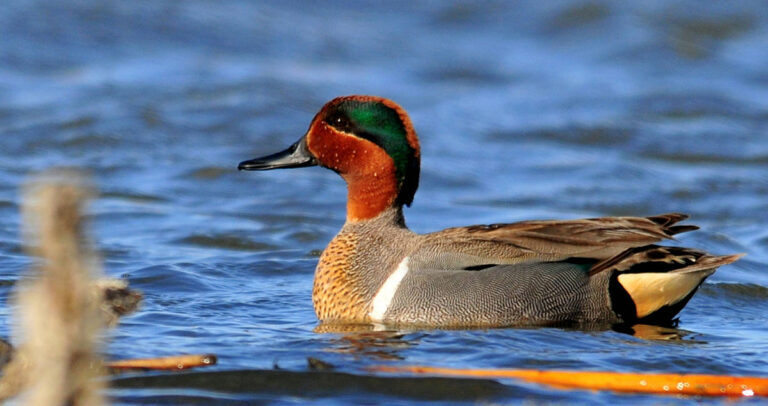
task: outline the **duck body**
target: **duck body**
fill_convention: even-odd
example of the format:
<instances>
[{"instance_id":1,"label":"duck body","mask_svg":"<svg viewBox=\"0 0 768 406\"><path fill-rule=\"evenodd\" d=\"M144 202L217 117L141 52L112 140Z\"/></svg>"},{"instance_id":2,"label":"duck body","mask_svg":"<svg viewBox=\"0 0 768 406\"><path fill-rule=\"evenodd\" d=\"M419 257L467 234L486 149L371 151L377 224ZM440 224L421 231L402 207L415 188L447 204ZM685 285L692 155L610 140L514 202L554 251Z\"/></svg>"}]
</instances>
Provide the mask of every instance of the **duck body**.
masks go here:
<instances>
[{"instance_id":1,"label":"duck body","mask_svg":"<svg viewBox=\"0 0 768 406\"><path fill-rule=\"evenodd\" d=\"M590 278L583 265L557 262L542 264L535 262L513 264L504 247L474 241L470 247L463 246L467 241L456 241L446 232L421 235L411 232L403 227L393 227L392 217L399 213L388 212L370 222L347 223L321 256L316 272L313 294L313 301L319 319L332 322L375 323L448 327L470 327L538 324L556 324L562 322L616 319L606 306L588 306L593 303L606 302L606 297L587 298L591 294L604 297L608 290L591 287L605 284L602 277ZM478 255L483 244L491 253ZM386 268L386 272L370 271ZM505 261L511 264L491 264Z\"/></svg>"},{"instance_id":2,"label":"duck body","mask_svg":"<svg viewBox=\"0 0 768 406\"><path fill-rule=\"evenodd\" d=\"M312 296L317 318L326 323L374 323L456 328L585 323L669 322L685 305L703 281L720 266L737 260L739 255L713 256L694 249L660 246L656 243L697 227L676 224L688 216L674 213L648 217L611 217L565 221L549 220L452 228L428 234L416 234L406 227L402 209L411 203L418 184L419 158L418 140L405 110L387 99L370 96L348 96L332 100L315 116L306 135L284 152L240 163L239 169L258 170L319 165L335 170L348 182L347 222L322 253L316 271Z\"/></svg>"}]
</instances>

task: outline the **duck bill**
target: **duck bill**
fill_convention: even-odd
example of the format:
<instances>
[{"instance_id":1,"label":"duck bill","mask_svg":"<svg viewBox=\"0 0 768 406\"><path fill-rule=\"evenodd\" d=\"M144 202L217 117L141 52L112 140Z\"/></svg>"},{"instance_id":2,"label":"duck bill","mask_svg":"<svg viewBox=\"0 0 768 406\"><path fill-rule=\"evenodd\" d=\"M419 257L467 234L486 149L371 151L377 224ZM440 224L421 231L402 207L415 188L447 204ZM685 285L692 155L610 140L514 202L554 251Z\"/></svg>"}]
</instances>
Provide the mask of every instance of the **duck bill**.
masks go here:
<instances>
[{"instance_id":1,"label":"duck bill","mask_svg":"<svg viewBox=\"0 0 768 406\"><path fill-rule=\"evenodd\" d=\"M282 168L293 168L313 166L317 165L318 163L314 156L310 153L307 147L305 138L303 138L285 150L277 153L262 157L241 162L238 166L238 170L268 170Z\"/></svg>"}]
</instances>

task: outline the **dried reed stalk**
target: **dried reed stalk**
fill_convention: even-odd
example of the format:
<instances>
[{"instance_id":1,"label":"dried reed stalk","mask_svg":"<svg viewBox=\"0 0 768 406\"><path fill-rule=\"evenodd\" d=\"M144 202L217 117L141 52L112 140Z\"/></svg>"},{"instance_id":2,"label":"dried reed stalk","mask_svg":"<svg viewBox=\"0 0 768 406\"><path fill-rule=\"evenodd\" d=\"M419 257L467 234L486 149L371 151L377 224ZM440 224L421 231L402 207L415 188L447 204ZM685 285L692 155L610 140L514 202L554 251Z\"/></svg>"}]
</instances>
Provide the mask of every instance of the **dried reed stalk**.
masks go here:
<instances>
[{"instance_id":1,"label":"dried reed stalk","mask_svg":"<svg viewBox=\"0 0 768 406\"><path fill-rule=\"evenodd\" d=\"M768 396L768 377L692 374L630 373L603 371L532 370L528 369L478 369L448 368L424 366L382 366L369 367L370 371L392 373L411 373L419 375L438 375L469 378L504 379L509 378L547 385L561 389L604 390L616 392L707 396L751 397L756 396Z\"/></svg>"},{"instance_id":2,"label":"dried reed stalk","mask_svg":"<svg viewBox=\"0 0 768 406\"><path fill-rule=\"evenodd\" d=\"M21 403L31 405L100 405L105 403L101 393L102 381L96 378L101 374L98 336L104 322L90 282L98 270L97 260L84 237L81 210L91 192L84 184L83 176L75 171L60 171L55 174L44 175L27 187L24 195L23 216L26 226L24 234L29 253L39 258L30 275L21 282L17 300L19 311L19 328L18 341L24 342L3 371L3 378L0 382L0 399L19 394Z\"/></svg>"}]
</instances>

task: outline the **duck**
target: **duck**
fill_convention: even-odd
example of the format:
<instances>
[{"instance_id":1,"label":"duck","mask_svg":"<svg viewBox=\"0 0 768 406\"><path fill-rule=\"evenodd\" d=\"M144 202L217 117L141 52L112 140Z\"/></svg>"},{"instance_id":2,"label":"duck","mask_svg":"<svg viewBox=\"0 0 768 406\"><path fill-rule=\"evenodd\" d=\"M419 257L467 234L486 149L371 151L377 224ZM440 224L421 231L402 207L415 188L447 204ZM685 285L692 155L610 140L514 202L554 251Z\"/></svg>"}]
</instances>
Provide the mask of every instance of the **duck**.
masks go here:
<instances>
[{"instance_id":1,"label":"duck","mask_svg":"<svg viewBox=\"0 0 768 406\"><path fill-rule=\"evenodd\" d=\"M655 324L672 322L702 284L719 267L736 261L741 255L712 255L700 250L658 244L699 227L679 223L689 216L675 212L645 217L606 217L570 220L542 220L455 227L420 235L407 228L402 207L411 205L419 183L420 159L419 140L407 111L393 101L379 96L351 95L336 98L326 103L312 120L305 135L283 151L239 163L238 170L254 171L319 166L333 170L347 182L346 222L320 255L314 276L312 300L317 319L322 323L369 325L416 326L431 328L481 328L578 324Z\"/></svg>"}]
</instances>

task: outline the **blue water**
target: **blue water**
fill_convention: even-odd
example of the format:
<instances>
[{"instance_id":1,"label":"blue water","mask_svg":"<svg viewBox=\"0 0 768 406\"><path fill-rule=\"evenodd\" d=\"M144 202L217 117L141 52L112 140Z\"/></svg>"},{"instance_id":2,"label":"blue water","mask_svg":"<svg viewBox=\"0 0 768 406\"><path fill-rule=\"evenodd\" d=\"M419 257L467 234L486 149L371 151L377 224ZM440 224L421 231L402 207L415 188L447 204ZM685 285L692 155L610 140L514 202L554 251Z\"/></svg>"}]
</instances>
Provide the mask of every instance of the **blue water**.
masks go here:
<instances>
[{"instance_id":1,"label":"blue water","mask_svg":"<svg viewBox=\"0 0 768 406\"><path fill-rule=\"evenodd\" d=\"M62 165L87 169L101 193L89 208L90 226L108 275L125 278L145 295L144 307L111 332L105 352L113 359L203 352L219 355L216 371L251 370L280 369L298 373L281 389L115 389L116 403L215 402L323 403L352 402L405 404L420 400L445 401L619 403L688 403L693 399L560 390L513 382L465 396L448 391L454 383L424 382L425 397L394 384L392 393L339 377L341 389L305 391L308 356L330 362L340 373L367 375L366 366L420 364L461 367L566 368L588 370L701 372L768 376L768 120L768 8L760 1L722 2L679 1L621 2L374 2L107 0L16 0L0 6L0 294L5 300L30 262L20 247L19 188L32 172ZM310 298L312 275L319 253L344 222L345 186L335 173L317 168L238 174L237 162L283 149L302 136L315 112L331 97L354 93L390 96L408 110L422 142L422 180L413 207L405 211L409 227L422 233L451 226L533 219L687 212L703 230L680 236L679 243L721 254L745 252L747 257L713 275L681 314L675 340L653 340L610 330L522 329L393 332L389 334L319 333ZM0 336L12 335L11 307L0 308Z\"/></svg>"}]
</instances>

